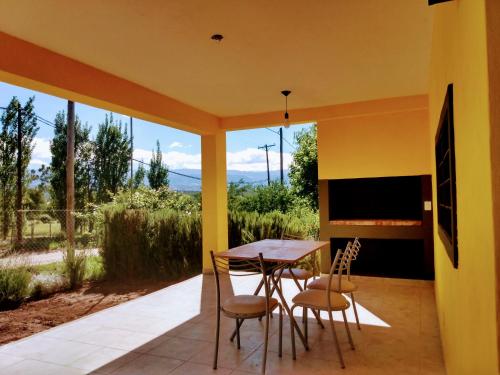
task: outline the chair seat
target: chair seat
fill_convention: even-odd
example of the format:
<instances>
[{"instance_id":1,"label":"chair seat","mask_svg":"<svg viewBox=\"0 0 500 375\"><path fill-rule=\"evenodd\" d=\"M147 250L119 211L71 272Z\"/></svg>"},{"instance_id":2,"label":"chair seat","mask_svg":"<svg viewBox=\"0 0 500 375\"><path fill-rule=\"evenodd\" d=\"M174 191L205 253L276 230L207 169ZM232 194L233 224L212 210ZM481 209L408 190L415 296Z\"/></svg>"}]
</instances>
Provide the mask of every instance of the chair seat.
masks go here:
<instances>
[{"instance_id":1,"label":"chair seat","mask_svg":"<svg viewBox=\"0 0 500 375\"><path fill-rule=\"evenodd\" d=\"M328 301L327 294L324 290L312 289L308 289L296 295L292 300L294 304L304 307L315 309L324 310L328 310ZM339 310L343 310L349 308L350 305L346 298L340 294L335 292L331 292L330 297L332 310L338 311Z\"/></svg>"},{"instance_id":2,"label":"chair seat","mask_svg":"<svg viewBox=\"0 0 500 375\"><path fill-rule=\"evenodd\" d=\"M266 297L262 296L248 295L237 295L226 299L222 305L222 310L226 313L233 316L264 316L266 313ZM274 308L278 305L278 301L274 298L269 298L269 308L271 312Z\"/></svg>"},{"instance_id":3,"label":"chair seat","mask_svg":"<svg viewBox=\"0 0 500 375\"><path fill-rule=\"evenodd\" d=\"M312 277L313 276L312 272L302 269L298 268L294 268L290 269L287 268L283 270L281 277L287 279L292 279L292 272L296 279L301 280L306 280Z\"/></svg>"},{"instance_id":4,"label":"chair seat","mask_svg":"<svg viewBox=\"0 0 500 375\"><path fill-rule=\"evenodd\" d=\"M331 288L332 291L343 293L349 293L357 290L357 285L350 281L346 277L342 277L341 283L340 290L338 290L338 276L336 275L332 277ZM328 277L321 277L311 282L307 285L308 289L326 290L328 285Z\"/></svg>"}]
</instances>

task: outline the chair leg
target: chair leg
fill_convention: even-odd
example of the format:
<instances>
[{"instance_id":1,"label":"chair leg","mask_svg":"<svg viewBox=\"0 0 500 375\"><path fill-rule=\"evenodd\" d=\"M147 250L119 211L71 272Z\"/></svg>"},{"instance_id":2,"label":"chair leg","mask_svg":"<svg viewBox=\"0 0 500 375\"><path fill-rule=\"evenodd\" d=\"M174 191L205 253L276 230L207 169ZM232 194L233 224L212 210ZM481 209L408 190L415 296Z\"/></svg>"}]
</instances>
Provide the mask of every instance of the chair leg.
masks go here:
<instances>
[{"instance_id":1,"label":"chair leg","mask_svg":"<svg viewBox=\"0 0 500 375\"><path fill-rule=\"evenodd\" d=\"M348 337L352 350L356 350L355 349L354 343L352 338L347 320L346 314L345 310L342 310L342 313L345 326Z\"/></svg>"},{"instance_id":2,"label":"chair leg","mask_svg":"<svg viewBox=\"0 0 500 375\"><path fill-rule=\"evenodd\" d=\"M218 353L219 344L220 328L220 311L218 308L217 313L216 332L216 338L215 345L214 356L213 369L217 369Z\"/></svg>"},{"instance_id":3,"label":"chair leg","mask_svg":"<svg viewBox=\"0 0 500 375\"><path fill-rule=\"evenodd\" d=\"M341 366L341 368L345 368L345 366L340 346L336 332L334 325L334 323L332 311L328 311L330 324L334 341L335 343L339 359Z\"/></svg>"},{"instance_id":4,"label":"chair leg","mask_svg":"<svg viewBox=\"0 0 500 375\"><path fill-rule=\"evenodd\" d=\"M307 325L307 308L304 307L303 310L303 316L302 320L305 325ZM307 278L304 282L304 285L303 290L306 290L307 284ZM307 335L306 337L306 343L307 341Z\"/></svg>"},{"instance_id":5,"label":"chair leg","mask_svg":"<svg viewBox=\"0 0 500 375\"><path fill-rule=\"evenodd\" d=\"M237 344L237 348L240 349L240 323L239 325L240 319L236 319L236 332Z\"/></svg>"},{"instance_id":6,"label":"chair leg","mask_svg":"<svg viewBox=\"0 0 500 375\"><path fill-rule=\"evenodd\" d=\"M295 337L295 327L292 321L293 317L293 312L296 306L297 305L293 305L290 311L290 318L291 336L292 352L292 356L293 360L296 360L296 356Z\"/></svg>"},{"instance_id":7,"label":"chair leg","mask_svg":"<svg viewBox=\"0 0 500 375\"><path fill-rule=\"evenodd\" d=\"M283 308L280 303L279 308L279 357L282 357L282 344L283 326Z\"/></svg>"},{"instance_id":8,"label":"chair leg","mask_svg":"<svg viewBox=\"0 0 500 375\"><path fill-rule=\"evenodd\" d=\"M235 328L230 338L230 341L233 342L238 330L239 329ZM239 319L239 327L240 329L245 319Z\"/></svg>"},{"instance_id":9,"label":"chair leg","mask_svg":"<svg viewBox=\"0 0 500 375\"><path fill-rule=\"evenodd\" d=\"M265 330L265 335L264 348L264 352L262 364L262 371L261 369L262 374L265 374L267 357L268 346L269 334L269 326L270 314L268 311L266 315Z\"/></svg>"},{"instance_id":10,"label":"chair leg","mask_svg":"<svg viewBox=\"0 0 500 375\"><path fill-rule=\"evenodd\" d=\"M305 340L308 347L308 309L306 308L304 308L304 315L305 319L304 326L304 332Z\"/></svg>"},{"instance_id":11,"label":"chair leg","mask_svg":"<svg viewBox=\"0 0 500 375\"><path fill-rule=\"evenodd\" d=\"M361 330L361 328L360 324L357 310L356 303L354 299L354 295L352 291L350 294L353 308L355 317L358 330Z\"/></svg>"}]
</instances>

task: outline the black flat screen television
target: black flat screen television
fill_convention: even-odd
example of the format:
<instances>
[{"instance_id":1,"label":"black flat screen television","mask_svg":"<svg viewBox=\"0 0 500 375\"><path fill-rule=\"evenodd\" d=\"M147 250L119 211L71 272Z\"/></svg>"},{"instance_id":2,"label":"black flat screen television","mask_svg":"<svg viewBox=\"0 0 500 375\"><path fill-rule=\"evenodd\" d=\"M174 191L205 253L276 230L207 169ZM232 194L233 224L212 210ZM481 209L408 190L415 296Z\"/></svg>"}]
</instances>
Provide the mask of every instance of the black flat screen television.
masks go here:
<instances>
[{"instance_id":1,"label":"black flat screen television","mask_svg":"<svg viewBox=\"0 0 500 375\"><path fill-rule=\"evenodd\" d=\"M422 220L423 211L422 190L422 176L401 176L399 177L365 178L353 179L338 179L329 181L329 220Z\"/></svg>"}]
</instances>

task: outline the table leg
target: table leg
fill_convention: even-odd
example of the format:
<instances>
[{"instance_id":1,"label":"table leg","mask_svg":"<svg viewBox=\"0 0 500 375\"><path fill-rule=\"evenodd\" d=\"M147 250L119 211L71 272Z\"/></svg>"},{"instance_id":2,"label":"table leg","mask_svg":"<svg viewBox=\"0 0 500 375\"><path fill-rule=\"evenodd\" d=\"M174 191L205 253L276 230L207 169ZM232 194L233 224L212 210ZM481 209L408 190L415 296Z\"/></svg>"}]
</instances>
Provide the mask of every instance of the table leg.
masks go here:
<instances>
[{"instance_id":1,"label":"table leg","mask_svg":"<svg viewBox=\"0 0 500 375\"><path fill-rule=\"evenodd\" d=\"M291 266L290 269L290 273L294 281L300 292L301 292L304 290L295 276L291 270ZM324 328L324 326L320 317L317 311L313 309L312 310L312 311L319 325L323 328ZM304 310L304 316L305 314L305 308Z\"/></svg>"},{"instance_id":2,"label":"table leg","mask_svg":"<svg viewBox=\"0 0 500 375\"><path fill-rule=\"evenodd\" d=\"M284 268L280 268L277 279L274 278L274 272L270 275L272 275L271 279L274 285L274 288L277 292L280 299L282 305L285 309L288 315L290 320L290 324L294 326L305 348L308 352L309 348L304 335L300 329L288 305L278 284L279 281L283 272Z\"/></svg>"}]
</instances>

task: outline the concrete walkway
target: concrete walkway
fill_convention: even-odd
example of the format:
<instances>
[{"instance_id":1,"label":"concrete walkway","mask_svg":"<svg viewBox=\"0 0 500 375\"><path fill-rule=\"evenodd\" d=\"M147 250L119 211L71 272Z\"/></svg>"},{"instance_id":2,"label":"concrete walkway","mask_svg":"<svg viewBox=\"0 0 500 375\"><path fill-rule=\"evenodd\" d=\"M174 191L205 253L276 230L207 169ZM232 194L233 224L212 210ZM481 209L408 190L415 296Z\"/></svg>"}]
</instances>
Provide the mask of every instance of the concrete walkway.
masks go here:
<instances>
[{"instance_id":1,"label":"concrete walkway","mask_svg":"<svg viewBox=\"0 0 500 375\"><path fill-rule=\"evenodd\" d=\"M214 277L200 275L151 294L60 326L19 341L0 347L0 371L1 375L26 374L197 374L240 375L259 372L262 357L263 323L256 320L246 321L242 328L241 351L227 339L234 326L234 320L222 318L219 368L215 373L212 368L215 314ZM346 370L340 369L329 329L323 330L311 319L309 339L311 349L307 353L299 344L296 362L290 356L290 327L285 319L283 343L284 351L282 359L277 356L277 318L271 319L271 334L267 370L267 374L445 374L434 302L433 283L371 278L358 278L360 289L357 293L358 309L363 329L357 330L355 324L349 324L356 346L356 351L350 350L344 328L340 322L336 324L346 364ZM239 277L232 281L235 294L251 293L259 281L254 277ZM292 280L283 280L285 294L288 300L297 292ZM350 323L354 321L351 308L348 313Z\"/></svg>"}]
</instances>

